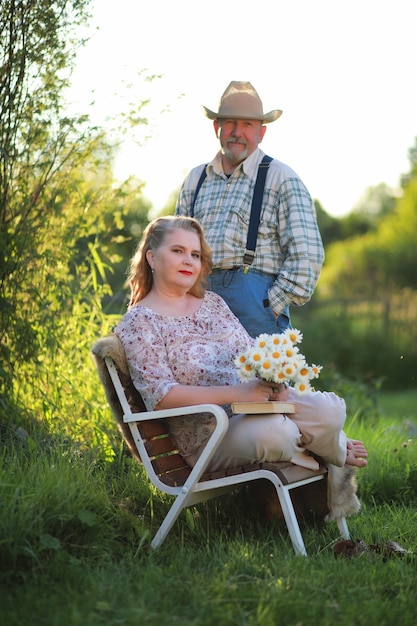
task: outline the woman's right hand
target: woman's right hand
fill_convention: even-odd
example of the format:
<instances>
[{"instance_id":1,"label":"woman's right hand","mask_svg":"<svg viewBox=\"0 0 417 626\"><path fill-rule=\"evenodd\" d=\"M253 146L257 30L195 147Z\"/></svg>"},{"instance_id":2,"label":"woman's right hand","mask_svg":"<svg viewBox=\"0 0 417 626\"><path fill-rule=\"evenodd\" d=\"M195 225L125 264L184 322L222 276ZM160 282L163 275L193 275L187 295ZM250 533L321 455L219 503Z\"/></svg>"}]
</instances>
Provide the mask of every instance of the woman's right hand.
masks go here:
<instances>
[{"instance_id":1,"label":"woman's right hand","mask_svg":"<svg viewBox=\"0 0 417 626\"><path fill-rule=\"evenodd\" d=\"M267 382L265 382L255 380L240 384L236 388L236 399L233 401L260 402L266 402L273 398L275 391Z\"/></svg>"}]
</instances>

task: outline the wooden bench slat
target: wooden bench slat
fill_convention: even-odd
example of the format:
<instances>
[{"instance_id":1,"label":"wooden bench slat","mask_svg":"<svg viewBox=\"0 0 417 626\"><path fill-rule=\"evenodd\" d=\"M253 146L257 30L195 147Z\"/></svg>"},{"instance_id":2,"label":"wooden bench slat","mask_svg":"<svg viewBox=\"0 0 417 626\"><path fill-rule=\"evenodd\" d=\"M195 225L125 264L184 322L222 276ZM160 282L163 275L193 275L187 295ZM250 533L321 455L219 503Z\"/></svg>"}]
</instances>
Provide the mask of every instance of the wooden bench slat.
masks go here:
<instances>
[{"instance_id":1,"label":"wooden bench slat","mask_svg":"<svg viewBox=\"0 0 417 626\"><path fill-rule=\"evenodd\" d=\"M177 470L167 473L160 475L159 477L162 482L170 486L182 486L185 482L189 476L192 469L188 466Z\"/></svg>"},{"instance_id":2,"label":"wooden bench slat","mask_svg":"<svg viewBox=\"0 0 417 626\"><path fill-rule=\"evenodd\" d=\"M185 467L189 469L188 463L186 463L181 455L177 453L168 456L164 456L158 457L152 460L152 465L156 473L159 475L181 468Z\"/></svg>"},{"instance_id":3,"label":"wooden bench slat","mask_svg":"<svg viewBox=\"0 0 417 626\"><path fill-rule=\"evenodd\" d=\"M162 423L162 420L148 420L150 421L137 422L138 429L143 439L150 439L162 435L168 434L168 431L166 425Z\"/></svg>"},{"instance_id":4,"label":"wooden bench slat","mask_svg":"<svg viewBox=\"0 0 417 626\"><path fill-rule=\"evenodd\" d=\"M327 469L322 466L317 470L313 470L290 463L285 463L281 464L277 463L263 463L262 465L264 469L268 469L278 474L284 485L290 484L316 476L327 474Z\"/></svg>"},{"instance_id":5,"label":"wooden bench slat","mask_svg":"<svg viewBox=\"0 0 417 626\"><path fill-rule=\"evenodd\" d=\"M166 454L174 452L177 452L177 447L173 439L169 436L164 436L159 438L146 441L145 447L150 457Z\"/></svg>"}]
</instances>

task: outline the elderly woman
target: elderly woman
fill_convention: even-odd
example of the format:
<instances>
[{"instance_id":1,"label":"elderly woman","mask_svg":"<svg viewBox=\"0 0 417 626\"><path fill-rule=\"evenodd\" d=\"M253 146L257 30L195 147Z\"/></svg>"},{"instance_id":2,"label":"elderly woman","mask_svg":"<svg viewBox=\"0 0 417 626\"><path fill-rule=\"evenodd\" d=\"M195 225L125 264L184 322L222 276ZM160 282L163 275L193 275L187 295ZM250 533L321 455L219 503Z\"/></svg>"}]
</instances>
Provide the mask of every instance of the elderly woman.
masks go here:
<instances>
[{"instance_id":1,"label":"elderly woman","mask_svg":"<svg viewBox=\"0 0 417 626\"><path fill-rule=\"evenodd\" d=\"M123 344L133 383L141 394L148 410L211 403L223 405L230 417L228 430L210 465L211 471L262 461L288 461L313 469L319 467L313 455L321 457L325 462L340 466L346 463L359 467L366 465L367 452L362 442L347 439L343 429L346 416L345 401L332 393L310 391L300 397L291 387L278 391L263 381L240 382L234 359L253 344L253 340L220 297L205 289L205 281L211 270L211 253L200 225L195 219L183 217L160 217L148 225L130 265L131 298L128 311L114 330ZM213 416L202 414L170 419L170 430L188 464L193 465L214 428ZM295 413L288 416L270 413L261 415L231 414L230 404L237 401L254 401L283 400L295 403Z\"/></svg>"}]
</instances>

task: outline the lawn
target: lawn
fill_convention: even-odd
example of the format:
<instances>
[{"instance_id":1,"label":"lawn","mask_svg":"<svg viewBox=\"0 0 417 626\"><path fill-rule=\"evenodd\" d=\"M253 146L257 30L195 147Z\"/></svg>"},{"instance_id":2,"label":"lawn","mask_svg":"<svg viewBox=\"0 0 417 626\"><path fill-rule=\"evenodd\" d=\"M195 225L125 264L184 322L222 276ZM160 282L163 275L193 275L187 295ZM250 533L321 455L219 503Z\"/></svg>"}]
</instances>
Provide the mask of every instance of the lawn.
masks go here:
<instances>
[{"instance_id":1,"label":"lawn","mask_svg":"<svg viewBox=\"0 0 417 626\"><path fill-rule=\"evenodd\" d=\"M121 450L112 460L100 460L95 452L70 443L68 439L31 437L28 443L20 441L12 432L2 439L0 533L0 624L15 626L26 624L53 626L179 625L184 626L335 626L393 626L414 626L417 622L415 595L417 536L417 435L408 428L416 407L416 393L382 394L372 418L353 416L348 426L351 435L361 437L369 444L370 460L367 469L357 472L362 511L347 521L353 540L361 539L369 546L394 540L410 552L404 556L386 558L374 551L349 559L334 556L333 544L337 537L336 525L302 526L309 557L295 557L284 526L266 521L251 505L243 491L183 512L162 547L155 552L148 544L167 510L168 498L155 493L147 484L142 468Z\"/></svg>"}]
</instances>

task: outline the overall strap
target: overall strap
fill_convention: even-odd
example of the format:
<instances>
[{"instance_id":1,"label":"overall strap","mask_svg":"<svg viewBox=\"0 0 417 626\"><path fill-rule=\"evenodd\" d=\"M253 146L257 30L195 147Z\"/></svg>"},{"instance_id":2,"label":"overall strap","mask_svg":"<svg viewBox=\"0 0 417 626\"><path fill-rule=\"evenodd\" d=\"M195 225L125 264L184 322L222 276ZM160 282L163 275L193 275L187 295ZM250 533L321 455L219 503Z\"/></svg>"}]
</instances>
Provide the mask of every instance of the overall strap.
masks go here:
<instances>
[{"instance_id":1,"label":"overall strap","mask_svg":"<svg viewBox=\"0 0 417 626\"><path fill-rule=\"evenodd\" d=\"M272 157L265 155L258 167L258 171L253 194L248 234L243 263L245 273L247 273L254 259L259 225L262 202L266 177L270 162L273 160ZM190 216L194 218L194 208L197 196L207 174L205 165L198 182L196 188L190 209Z\"/></svg>"},{"instance_id":2,"label":"overall strap","mask_svg":"<svg viewBox=\"0 0 417 626\"><path fill-rule=\"evenodd\" d=\"M250 219L246 247L244 257L244 272L247 273L254 259L261 211L263 195L267 172L272 158L266 155L265 155L259 165L257 177L255 184L254 192L252 202Z\"/></svg>"},{"instance_id":3,"label":"overall strap","mask_svg":"<svg viewBox=\"0 0 417 626\"><path fill-rule=\"evenodd\" d=\"M205 165L202 172L196 187L190 210L190 216L194 218L194 209L197 196L202 185L207 175L206 169L206 165Z\"/></svg>"}]
</instances>

